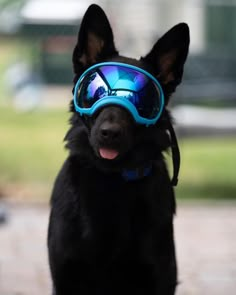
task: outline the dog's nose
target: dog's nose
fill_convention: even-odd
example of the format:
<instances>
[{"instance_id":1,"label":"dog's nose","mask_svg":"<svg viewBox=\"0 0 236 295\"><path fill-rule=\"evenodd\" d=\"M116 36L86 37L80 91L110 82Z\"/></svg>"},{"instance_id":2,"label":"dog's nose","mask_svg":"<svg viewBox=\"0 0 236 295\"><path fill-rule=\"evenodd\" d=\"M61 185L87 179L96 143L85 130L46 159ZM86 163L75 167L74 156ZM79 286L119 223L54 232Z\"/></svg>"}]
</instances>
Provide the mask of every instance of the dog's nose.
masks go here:
<instances>
[{"instance_id":1,"label":"dog's nose","mask_svg":"<svg viewBox=\"0 0 236 295\"><path fill-rule=\"evenodd\" d=\"M106 122L100 126L100 135L103 140L107 140L109 141L114 140L118 140L121 135L121 128L118 124Z\"/></svg>"}]
</instances>

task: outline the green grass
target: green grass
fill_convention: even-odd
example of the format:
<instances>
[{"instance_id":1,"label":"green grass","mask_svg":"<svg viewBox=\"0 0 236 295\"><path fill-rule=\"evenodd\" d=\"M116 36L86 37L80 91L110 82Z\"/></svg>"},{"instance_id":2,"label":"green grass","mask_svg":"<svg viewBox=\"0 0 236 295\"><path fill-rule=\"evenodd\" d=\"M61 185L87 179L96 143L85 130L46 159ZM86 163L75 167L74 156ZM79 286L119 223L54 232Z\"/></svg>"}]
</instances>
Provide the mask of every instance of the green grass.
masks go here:
<instances>
[{"instance_id":1,"label":"green grass","mask_svg":"<svg viewBox=\"0 0 236 295\"><path fill-rule=\"evenodd\" d=\"M33 191L35 186L41 190L45 191L42 187L49 189L66 155L63 140L65 133L68 128L68 121L69 115L66 111L58 110L43 110L27 113L16 112L12 109L8 108L2 108L0 119L0 187L4 193L10 189L12 193L11 187L31 187ZM15 188L14 194L18 194ZM39 194L32 191L32 193Z\"/></svg>"},{"instance_id":2,"label":"green grass","mask_svg":"<svg viewBox=\"0 0 236 295\"><path fill-rule=\"evenodd\" d=\"M13 109L8 107L2 107L0 119L0 193L13 196L18 196L48 200L53 182L67 154L64 148L63 138L68 128L68 121L69 115L67 110L56 109L54 110L40 110L27 113L17 112ZM177 198L236 199L236 137L234 138L214 138L188 139L180 140L180 144L182 159L179 182L177 189Z\"/></svg>"},{"instance_id":3,"label":"green grass","mask_svg":"<svg viewBox=\"0 0 236 295\"><path fill-rule=\"evenodd\" d=\"M177 189L177 193L180 197L189 198L236 199L236 171L235 167L236 161L236 138L213 138L194 139L186 139L181 141L181 146L182 158L180 178L179 185Z\"/></svg>"}]
</instances>

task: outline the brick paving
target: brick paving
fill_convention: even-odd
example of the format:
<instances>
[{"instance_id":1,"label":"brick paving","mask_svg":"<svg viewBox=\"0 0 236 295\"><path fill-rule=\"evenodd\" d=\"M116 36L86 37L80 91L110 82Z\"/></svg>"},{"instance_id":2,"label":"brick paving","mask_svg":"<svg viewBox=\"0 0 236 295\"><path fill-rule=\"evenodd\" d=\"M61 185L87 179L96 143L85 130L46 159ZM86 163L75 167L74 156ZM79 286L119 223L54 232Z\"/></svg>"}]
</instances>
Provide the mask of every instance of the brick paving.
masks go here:
<instances>
[{"instance_id":1,"label":"brick paving","mask_svg":"<svg viewBox=\"0 0 236 295\"><path fill-rule=\"evenodd\" d=\"M235 294L236 290L236 203L225 204L219 203L214 205L206 204L179 204L178 214L175 220L175 230L180 284L178 288L177 295L227 295ZM48 218L48 211L47 207L17 206L9 205L9 221L4 225L0 225L0 295L50 295L51 286L47 260L46 237Z\"/></svg>"}]
</instances>

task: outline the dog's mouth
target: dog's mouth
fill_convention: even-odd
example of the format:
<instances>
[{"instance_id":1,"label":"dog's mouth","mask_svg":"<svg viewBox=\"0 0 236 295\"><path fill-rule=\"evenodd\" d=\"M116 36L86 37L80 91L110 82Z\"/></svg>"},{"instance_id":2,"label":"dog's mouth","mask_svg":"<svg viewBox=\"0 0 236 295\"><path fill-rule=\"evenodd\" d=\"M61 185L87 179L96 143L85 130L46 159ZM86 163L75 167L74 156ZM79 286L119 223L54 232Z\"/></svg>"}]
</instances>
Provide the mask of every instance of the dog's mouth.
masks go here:
<instances>
[{"instance_id":1,"label":"dog's mouth","mask_svg":"<svg viewBox=\"0 0 236 295\"><path fill-rule=\"evenodd\" d=\"M99 149L99 154L102 159L111 160L116 160L114 159L118 158L119 154L120 154L118 150L113 149L109 148L102 147L100 148Z\"/></svg>"}]
</instances>

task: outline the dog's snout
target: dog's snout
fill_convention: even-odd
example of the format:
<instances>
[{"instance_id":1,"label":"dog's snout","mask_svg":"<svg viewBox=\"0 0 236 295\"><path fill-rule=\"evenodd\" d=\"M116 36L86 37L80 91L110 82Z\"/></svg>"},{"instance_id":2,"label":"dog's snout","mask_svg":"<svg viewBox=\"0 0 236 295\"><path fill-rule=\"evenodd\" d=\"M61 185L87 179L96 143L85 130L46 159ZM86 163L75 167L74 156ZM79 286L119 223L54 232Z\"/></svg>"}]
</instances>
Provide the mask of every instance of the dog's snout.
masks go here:
<instances>
[{"instance_id":1,"label":"dog's snout","mask_svg":"<svg viewBox=\"0 0 236 295\"><path fill-rule=\"evenodd\" d=\"M122 131L120 126L118 125L120 124L105 122L100 126L100 133L101 139L110 141L112 140L116 140L120 138Z\"/></svg>"}]
</instances>

